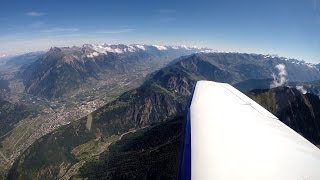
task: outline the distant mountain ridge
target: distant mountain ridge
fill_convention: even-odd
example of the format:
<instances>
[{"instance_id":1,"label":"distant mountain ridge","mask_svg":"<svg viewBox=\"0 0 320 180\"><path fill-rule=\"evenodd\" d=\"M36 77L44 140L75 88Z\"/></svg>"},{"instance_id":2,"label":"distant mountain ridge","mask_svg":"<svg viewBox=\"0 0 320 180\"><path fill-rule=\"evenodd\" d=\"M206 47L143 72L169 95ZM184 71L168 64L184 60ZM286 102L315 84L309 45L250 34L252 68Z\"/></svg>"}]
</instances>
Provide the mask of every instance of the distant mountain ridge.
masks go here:
<instances>
[{"instance_id":1,"label":"distant mountain ridge","mask_svg":"<svg viewBox=\"0 0 320 180\"><path fill-rule=\"evenodd\" d=\"M101 78L110 77L111 80L115 75L123 75L131 73L138 73L141 71L145 71L146 73L150 73L162 67L172 60L181 56L191 54L197 52L208 50L209 49L200 49L184 47L172 46L142 45L111 45L103 44L101 45L84 45L81 47L76 47L52 48L42 57L28 66L22 69L21 76L23 78L27 93L48 98L55 98L60 97L77 88L88 80L98 80Z\"/></svg>"},{"instance_id":2,"label":"distant mountain ridge","mask_svg":"<svg viewBox=\"0 0 320 180\"><path fill-rule=\"evenodd\" d=\"M6 63L7 67L8 65L15 66L13 65L19 66L26 65L31 63L35 61L42 56L45 52L40 51L38 52L32 52L23 54L10 57L7 57Z\"/></svg>"},{"instance_id":3,"label":"distant mountain ridge","mask_svg":"<svg viewBox=\"0 0 320 180\"><path fill-rule=\"evenodd\" d=\"M107 44L105 43L100 45L86 44L81 47L87 50L84 51L86 51L85 55L88 57L94 57L98 56L102 54L114 53L121 54L138 52L142 52L144 51L151 54L156 53L161 54L161 52L172 51L170 52L175 52L181 51L198 53L203 52L216 52L212 49L208 48L202 48L183 46L179 46L159 45L155 45L135 44L130 45L118 44Z\"/></svg>"},{"instance_id":4,"label":"distant mountain ridge","mask_svg":"<svg viewBox=\"0 0 320 180\"><path fill-rule=\"evenodd\" d=\"M271 87L270 86L274 80L272 79L251 79L247 80L234 84L234 87L243 92L248 92L255 89L268 89ZM299 88L304 89L305 93L308 93L306 92L316 95L320 96L320 80L316 80L318 81L300 82L288 82L282 86L299 89Z\"/></svg>"},{"instance_id":5,"label":"distant mountain ridge","mask_svg":"<svg viewBox=\"0 0 320 180\"><path fill-rule=\"evenodd\" d=\"M151 73L166 65L179 57L197 53L199 57L213 64L222 69L232 73L243 73L242 77L236 77L232 83L236 83L244 79L262 79L271 78L271 74L276 73L275 65L281 64L285 65L288 75L288 81L307 81L320 79L320 74L319 65L316 65L293 59L268 55L237 53L227 53L217 52L208 48L200 48L181 46L143 45L139 44L127 45L120 44L116 45L104 44L98 45L86 44L80 47L65 47L61 48L55 47L51 49L37 60L29 65L22 68L20 75L23 79L27 93L47 98L59 98L78 88L89 79L93 81L108 77L112 78L113 75L120 74L136 73L140 71L144 70L146 74Z\"/></svg>"}]
</instances>

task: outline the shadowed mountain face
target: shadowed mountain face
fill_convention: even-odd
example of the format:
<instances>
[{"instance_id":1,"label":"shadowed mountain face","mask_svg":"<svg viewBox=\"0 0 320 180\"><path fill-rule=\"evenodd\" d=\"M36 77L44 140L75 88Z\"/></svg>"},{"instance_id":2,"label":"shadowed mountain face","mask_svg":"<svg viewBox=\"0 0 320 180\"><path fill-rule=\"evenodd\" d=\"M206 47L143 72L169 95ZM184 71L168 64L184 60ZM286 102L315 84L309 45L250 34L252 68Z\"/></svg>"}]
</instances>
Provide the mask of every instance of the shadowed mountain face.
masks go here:
<instances>
[{"instance_id":1,"label":"shadowed mountain face","mask_svg":"<svg viewBox=\"0 0 320 180\"><path fill-rule=\"evenodd\" d=\"M271 70L262 65L264 61L255 64L257 60L250 60L243 66L245 54L226 54L223 58L214 54L197 54L182 58L157 72L140 87L125 93L114 101L104 106L86 117L64 126L40 139L24 152L14 164L9 173L8 179L39 179L74 178L87 177L91 179L97 178L122 179L163 179L174 179L177 172L177 166L179 138L182 131L181 121L185 107L197 80L208 80L231 83L235 83L255 77L250 70L260 68L260 76L268 76ZM287 107L286 104L276 104L277 100L292 105L291 100L302 99L299 101L294 101L297 108L304 107L309 108L311 116L315 120L320 118L315 110L319 102L313 98L304 101L308 95L301 95L298 91L279 87L279 96L272 95L265 100L266 95L258 92L252 92L251 96L272 112L280 115L288 113L280 107ZM302 121L309 116L300 111L294 109L290 122ZM308 131L300 131L313 142L318 142L318 136L311 136L307 133L316 131L308 125ZM230 63L232 58L236 58L234 64ZM280 121L289 121L281 116ZM262 92L269 92L268 89ZM295 94L290 94L292 90Z\"/></svg>"},{"instance_id":2,"label":"shadowed mountain face","mask_svg":"<svg viewBox=\"0 0 320 180\"><path fill-rule=\"evenodd\" d=\"M9 102L5 100L0 97L0 139L6 134L12 130L14 125L25 118L32 114L33 112L32 110L25 106L20 104L14 104Z\"/></svg>"},{"instance_id":3,"label":"shadowed mountain face","mask_svg":"<svg viewBox=\"0 0 320 180\"><path fill-rule=\"evenodd\" d=\"M270 88L270 84L272 84L273 80L274 79L250 79L234 84L233 86L242 92L248 92L255 89L268 89Z\"/></svg>"},{"instance_id":4,"label":"shadowed mountain face","mask_svg":"<svg viewBox=\"0 0 320 180\"><path fill-rule=\"evenodd\" d=\"M6 80L2 79L0 79L0 91L10 91L9 84L10 83Z\"/></svg>"},{"instance_id":5,"label":"shadowed mountain face","mask_svg":"<svg viewBox=\"0 0 320 180\"><path fill-rule=\"evenodd\" d=\"M320 101L319 97L313 94L308 93L304 94L295 89L284 87L278 87L280 88L261 90L254 90L247 94L251 97L251 98L275 115L284 123L291 128L303 136L307 139L314 144L319 145L320 143Z\"/></svg>"},{"instance_id":6,"label":"shadowed mountain face","mask_svg":"<svg viewBox=\"0 0 320 180\"><path fill-rule=\"evenodd\" d=\"M119 141L113 144L109 147L109 151L100 155L100 160L87 163L81 168L79 177L91 179L168 179L176 179L179 165L179 160L180 144L182 128L183 117L178 117L171 120L164 122L152 127L141 130L137 132L128 134Z\"/></svg>"}]
</instances>

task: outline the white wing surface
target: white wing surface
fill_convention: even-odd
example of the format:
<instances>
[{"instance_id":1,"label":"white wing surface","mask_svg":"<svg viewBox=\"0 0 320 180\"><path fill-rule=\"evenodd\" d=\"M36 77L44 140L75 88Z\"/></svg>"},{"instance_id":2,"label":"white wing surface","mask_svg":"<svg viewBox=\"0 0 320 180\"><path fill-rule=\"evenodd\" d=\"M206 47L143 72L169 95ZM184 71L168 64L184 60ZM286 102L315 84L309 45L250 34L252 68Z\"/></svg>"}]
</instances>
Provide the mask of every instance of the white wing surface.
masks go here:
<instances>
[{"instance_id":1,"label":"white wing surface","mask_svg":"<svg viewBox=\"0 0 320 180\"><path fill-rule=\"evenodd\" d=\"M191 147L191 179L194 180L320 180L320 150L315 146L300 135L288 127L280 121L276 117L242 93L228 84L205 81L199 81L195 88L190 107Z\"/></svg>"}]
</instances>

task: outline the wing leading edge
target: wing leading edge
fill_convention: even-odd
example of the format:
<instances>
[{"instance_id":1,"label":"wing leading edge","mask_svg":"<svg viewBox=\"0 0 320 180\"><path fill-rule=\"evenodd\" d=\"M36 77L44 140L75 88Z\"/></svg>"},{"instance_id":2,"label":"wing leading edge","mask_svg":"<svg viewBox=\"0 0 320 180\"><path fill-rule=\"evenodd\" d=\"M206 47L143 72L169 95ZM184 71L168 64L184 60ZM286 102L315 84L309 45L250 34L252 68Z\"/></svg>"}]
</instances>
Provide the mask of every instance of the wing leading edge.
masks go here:
<instances>
[{"instance_id":1,"label":"wing leading edge","mask_svg":"<svg viewBox=\"0 0 320 180\"><path fill-rule=\"evenodd\" d=\"M192 157L190 162L191 174L181 179L204 180L260 180L264 179L268 180L272 179L287 180L320 180L320 151L318 148L281 122L276 117L252 100L228 84L205 81L199 81L196 85L189 110L189 119L187 124L190 123L186 138L189 134L191 152L184 153L185 159L188 154Z\"/></svg>"}]
</instances>

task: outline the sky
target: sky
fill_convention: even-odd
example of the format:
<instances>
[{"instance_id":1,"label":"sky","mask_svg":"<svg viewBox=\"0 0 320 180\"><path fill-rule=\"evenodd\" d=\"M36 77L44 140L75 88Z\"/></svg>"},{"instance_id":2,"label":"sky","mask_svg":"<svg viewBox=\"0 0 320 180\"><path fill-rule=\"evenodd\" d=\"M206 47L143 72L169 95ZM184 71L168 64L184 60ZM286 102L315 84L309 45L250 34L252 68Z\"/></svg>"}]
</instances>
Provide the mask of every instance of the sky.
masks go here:
<instances>
[{"instance_id":1,"label":"sky","mask_svg":"<svg viewBox=\"0 0 320 180\"><path fill-rule=\"evenodd\" d=\"M0 0L0 56L16 54L33 51L45 50L54 46L77 46L88 43L133 44L183 45L212 48L219 51L269 54L276 54L280 56L295 58L314 63L320 63L320 0L193 0L158 0L63 0Z\"/></svg>"}]
</instances>

